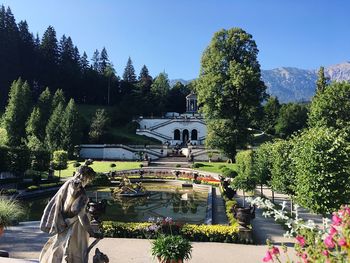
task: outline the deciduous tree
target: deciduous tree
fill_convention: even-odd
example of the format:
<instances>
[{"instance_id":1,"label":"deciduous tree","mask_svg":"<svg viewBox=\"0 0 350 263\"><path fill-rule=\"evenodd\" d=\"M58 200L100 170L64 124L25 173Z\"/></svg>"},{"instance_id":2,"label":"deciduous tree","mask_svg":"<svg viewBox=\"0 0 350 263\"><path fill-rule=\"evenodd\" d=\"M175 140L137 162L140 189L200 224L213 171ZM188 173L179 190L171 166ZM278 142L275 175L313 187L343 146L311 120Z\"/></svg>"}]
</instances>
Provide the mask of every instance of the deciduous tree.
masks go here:
<instances>
[{"instance_id":1,"label":"deciduous tree","mask_svg":"<svg viewBox=\"0 0 350 263\"><path fill-rule=\"evenodd\" d=\"M222 150L229 158L234 159L236 152L236 148L245 144L248 140L246 130L250 125L254 117L254 113L261 105L262 100L265 98L265 86L261 79L260 65L257 59L258 50L256 44L251 35L239 28L233 28L228 30L221 30L215 33L209 45L204 52L202 56L200 73L196 88L199 104L201 105L207 121L220 120L229 124L229 128L222 126L223 130L231 129L232 132L212 132L212 136L216 136L217 140L230 142L229 146L219 143L215 143L215 146ZM226 140L222 140L223 134L232 138ZM212 125L207 127L210 134L210 131ZM211 142L216 142L215 137Z\"/></svg>"},{"instance_id":2,"label":"deciduous tree","mask_svg":"<svg viewBox=\"0 0 350 263\"><path fill-rule=\"evenodd\" d=\"M275 130L276 134L283 138L287 138L294 133L306 127L307 122L308 110L307 106L296 103L283 104L279 112L279 116L278 116L276 125L275 126Z\"/></svg>"},{"instance_id":3,"label":"deciduous tree","mask_svg":"<svg viewBox=\"0 0 350 263\"><path fill-rule=\"evenodd\" d=\"M308 118L309 126L314 127L319 127L323 126L328 127L332 127L336 129L341 129L345 130L349 135L350 133L350 84L345 82L340 83L333 83L326 88L322 93L318 93L313 99L311 104L310 111Z\"/></svg>"},{"instance_id":4,"label":"deciduous tree","mask_svg":"<svg viewBox=\"0 0 350 263\"><path fill-rule=\"evenodd\" d=\"M331 128L321 127L316 127L303 132L295 141L292 153L293 162L295 166L296 188L296 201L301 205L309 209L313 212L325 215L339 209L341 205L348 203L350 196L349 165L350 161L350 148L347 139L348 135L343 131L335 130Z\"/></svg>"}]
</instances>

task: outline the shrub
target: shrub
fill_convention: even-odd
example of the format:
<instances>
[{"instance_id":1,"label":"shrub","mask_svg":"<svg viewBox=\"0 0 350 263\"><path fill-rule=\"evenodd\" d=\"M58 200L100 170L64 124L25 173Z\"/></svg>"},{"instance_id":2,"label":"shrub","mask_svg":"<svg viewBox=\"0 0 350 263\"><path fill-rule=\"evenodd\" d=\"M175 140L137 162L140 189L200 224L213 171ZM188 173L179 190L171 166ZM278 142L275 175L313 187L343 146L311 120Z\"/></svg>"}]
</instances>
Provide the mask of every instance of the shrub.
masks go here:
<instances>
[{"instance_id":1,"label":"shrub","mask_svg":"<svg viewBox=\"0 0 350 263\"><path fill-rule=\"evenodd\" d=\"M202 165L199 163L194 163L193 165L192 163L192 168L196 169L201 167Z\"/></svg>"},{"instance_id":2,"label":"shrub","mask_svg":"<svg viewBox=\"0 0 350 263\"><path fill-rule=\"evenodd\" d=\"M224 169L224 172L223 170L222 174L224 177L235 178L238 174L237 172L233 170L228 168L229 169Z\"/></svg>"},{"instance_id":3,"label":"shrub","mask_svg":"<svg viewBox=\"0 0 350 263\"><path fill-rule=\"evenodd\" d=\"M182 166L180 164L175 164L177 165L174 167L178 168Z\"/></svg>"},{"instance_id":4,"label":"shrub","mask_svg":"<svg viewBox=\"0 0 350 263\"><path fill-rule=\"evenodd\" d=\"M237 205L237 202L234 200L229 200L225 201L225 209L228 220L230 225L233 226L237 226L238 224L237 220L234 217L233 212L232 210L235 205Z\"/></svg>"},{"instance_id":5,"label":"shrub","mask_svg":"<svg viewBox=\"0 0 350 263\"><path fill-rule=\"evenodd\" d=\"M81 163L77 161L75 163L74 161L73 167L76 168L80 167L81 165Z\"/></svg>"},{"instance_id":6,"label":"shrub","mask_svg":"<svg viewBox=\"0 0 350 263\"><path fill-rule=\"evenodd\" d=\"M55 170L59 170L59 175L60 177L61 170L66 169L68 165L68 155L67 151L59 150L58 151L54 151L53 156L53 163L52 161Z\"/></svg>"},{"instance_id":7,"label":"shrub","mask_svg":"<svg viewBox=\"0 0 350 263\"><path fill-rule=\"evenodd\" d=\"M24 212L23 208L19 205L17 201L15 200L0 199L0 226L2 226L6 227L16 223L24 216Z\"/></svg>"},{"instance_id":8,"label":"shrub","mask_svg":"<svg viewBox=\"0 0 350 263\"><path fill-rule=\"evenodd\" d=\"M40 189L40 187L35 185L33 185L28 187L27 186L27 191L35 191Z\"/></svg>"},{"instance_id":9,"label":"shrub","mask_svg":"<svg viewBox=\"0 0 350 263\"><path fill-rule=\"evenodd\" d=\"M111 182L106 174L100 173L96 173L96 175L93 180L92 179L91 185L96 186L108 186L112 183Z\"/></svg>"},{"instance_id":10,"label":"shrub","mask_svg":"<svg viewBox=\"0 0 350 263\"><path fill-rule=\"evenodd\" d=\"M64 182L60 182L56 183L49 183L38 185L34 185L27 187L27 189L26 190L30 192L33 191L45 189L61 186Z\"/></svg>"},{"instance_id":11,"label":"shrub","mask_svg":"<svg viewBox=\"0 0 350 263\"><path fill-rule=\"evenodd\" d=\"M110 166L110 168L112 168L116 167L116 164L115 163L111 163Z\"/></svg>"},{"instance_id":12,"label":"shrub","mask_svg":"<svg viewBox=\"0 0 350 263\"><path fill-rule=\"evenodd\" d=\"M246 243L246 241L240 239L239 232L238 224L236 223L230 226L220 225L200 225L188 224L180 225L176 224L172 225L173 232L178 233L184 237L192 241L217 242L240 243ZM156 234L153 228L152 229L153 224L149 222L143 223L128 223L108 221L104 221L102 226L105 237L122 238L155 238ZM178 230L175 228L178 227Z\"/></svg>"},{"instance_id":13,"label":"shrub","mask_svg":"<svg viewBox=\"0 0 350 263\"><path fill-rule=\"evenodd\" d=\"M233 226L217 225L203 225L185 224L181 229L181 234L185 237L192 241L213 242L238 243L239 241L238 225Z\"/></svg>"}]
</instances>

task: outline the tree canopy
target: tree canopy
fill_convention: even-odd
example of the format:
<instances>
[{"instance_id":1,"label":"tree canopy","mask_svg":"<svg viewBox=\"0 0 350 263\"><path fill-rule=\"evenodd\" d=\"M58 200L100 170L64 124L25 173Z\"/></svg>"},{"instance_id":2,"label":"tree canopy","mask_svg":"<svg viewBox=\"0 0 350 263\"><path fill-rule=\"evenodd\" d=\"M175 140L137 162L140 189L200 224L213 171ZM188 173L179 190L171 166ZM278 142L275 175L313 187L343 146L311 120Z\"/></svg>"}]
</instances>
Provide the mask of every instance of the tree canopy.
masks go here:
<instances>
[{"instance_id":1,"label":"tree canopy","mask_svg":"<svg viewBox=\"0 0 350 263\"><path fill-rule=\"evenodd\" d=\"M213 139L209 143L222 139L223 134L232 138L226 140L231 144L224 149L224 144L216 143L214 144L231 158L234 159L236 152L236 148L245 144L248 140L246 130L255 118L255 112L261 107L261 103L266 96L266 87L261 79L260 65L257 59L258 51L256 44L251 35L239 28L233 28L228 30L223 29L215 33L209 45L205 50L202 56L200 74L196 86L196 90L198 97L198 101L209 123L213 120L219 120L226 123L228 128L222 125L222 129L231 129L232 133L226 132L211 132L213 125L208 125L208 132L212 134Z\"/></svg>"},{"instance_id":2,"label":"tree canopy","mask_svg":"<svg viewBox=\"0 0 350 263\"><path fill-rule=\"evenodd\" d=\"M306 105L295 103L288 103L282 105L279 112L275 127L275 133L281 137L286 138L305 127L307 123L308 109Z\"/></svg>"},{"instance_id":3,"label":"tree canopy","mask_svg":"<svg viewBox=\"0 0 350 263\"><path fill-rule=\"evenodd\" d=\"M324 215L338 210L340 206L349 202L350 194L349 168L350 158L350 148L347 139L347 134L340 130L335 130L331 128L321 127L315 127L304 132L295 140L294 147L292 151L292 157L295 168L296 188L296 199L298 203L316 213L320 213Z\"/></svg>"},{"instance_id":4,"label":"tree canopy","mask_svg":"<svg viewBox=\"0 0 350 263\"><path fill-rule=\"evenodd\" d=\"M349 135L350 133L350 84L345 82L340 83L333 83L328 86L322 93L317 94L313 99L311 104L310 111L308 117L308 122L309 126L314 127L320 127L322 126L345 130Z\"/></svg>"}]
</instances>

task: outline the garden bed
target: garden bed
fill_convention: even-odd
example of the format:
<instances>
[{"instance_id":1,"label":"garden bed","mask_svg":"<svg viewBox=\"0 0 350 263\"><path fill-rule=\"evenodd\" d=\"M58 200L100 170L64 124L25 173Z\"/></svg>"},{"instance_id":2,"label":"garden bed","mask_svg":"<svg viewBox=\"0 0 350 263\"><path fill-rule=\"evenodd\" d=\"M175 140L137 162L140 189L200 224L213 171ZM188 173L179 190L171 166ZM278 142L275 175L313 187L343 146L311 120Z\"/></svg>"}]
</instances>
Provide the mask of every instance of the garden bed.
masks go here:
<instances>
[{"instance_id":1,"label":"garden bed","mask_svg":"<svg viewBox=\"0 0 350 263\"><path fill-rule=\"evenodd\" d=\"M186 224L182 225L178 224L171 225L171 232L169 226L162 227L162 232L168 234L178 234L192 241L209 242L239 243L244 244L251 243L251 239L246 239L245 235L241 235L237 224L232 226L220 225L204 225ZM159 228L150 222L136 223L128 223L107 221L103 223L103 229L105 237L118 238L139 238L143 239L147 238L149 239L156 238L158 233Z\"/></svg>"}]
</instances>

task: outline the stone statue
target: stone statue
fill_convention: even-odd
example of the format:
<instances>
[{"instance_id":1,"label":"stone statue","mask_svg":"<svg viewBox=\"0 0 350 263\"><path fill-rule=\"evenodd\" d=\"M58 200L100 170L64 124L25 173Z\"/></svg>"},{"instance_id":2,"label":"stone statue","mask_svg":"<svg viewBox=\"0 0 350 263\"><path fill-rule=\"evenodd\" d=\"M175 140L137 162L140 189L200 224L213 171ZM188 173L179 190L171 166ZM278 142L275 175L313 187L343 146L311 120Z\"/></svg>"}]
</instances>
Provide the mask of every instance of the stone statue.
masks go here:
<instances>
[{"instance_id":1,"label":"stone statue","mask_svg":"<svg viewBox=\"0 0 350 263\"><path fill-rule=\"evenodd\" d=\"M100 232L94 229L90 222L90 218L86 210L88 199L85 191L85 187L93 178L95 174L92 168L87 166L93 162L89 160L81 167L74 177L66 181L55 195L49 202L44 211L40 225L41 230L53 235L44 246L41 252L39 259L40 263L88 263L88 253L92 247L88 245L89 236L97 238L94 243L94 246L102 236Z\"/></svg>"},{"instance_id":2,"label":"stone statue","mask_svg":"<svg viewBox=\"0 0 350 263\"><path fill-rule=\"evenodd\" d=\"M99 252L101 251L97 248L96 247L95 254L93 257L93 263L109 263L109 259L108 256L101 252Z\"/></svg>"}]
</instances>

